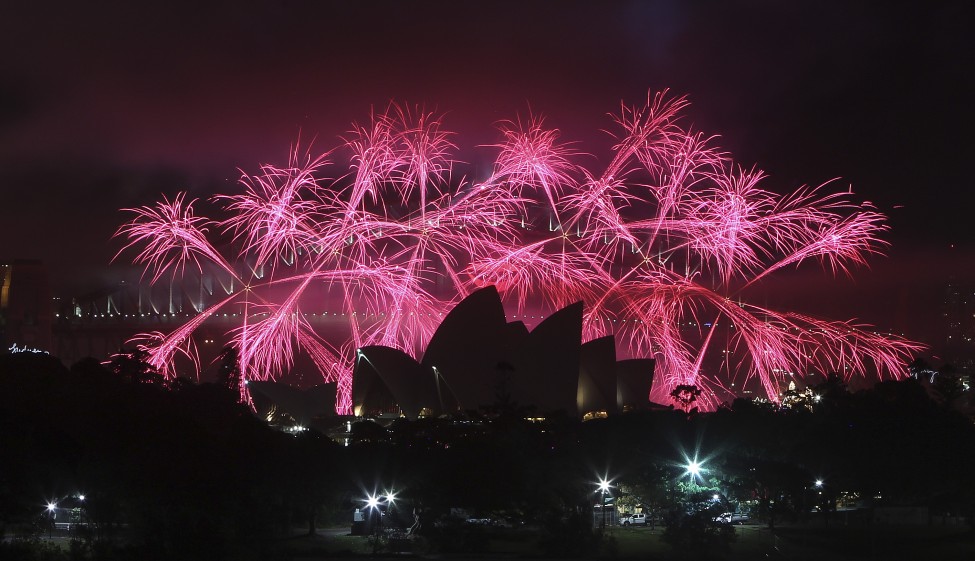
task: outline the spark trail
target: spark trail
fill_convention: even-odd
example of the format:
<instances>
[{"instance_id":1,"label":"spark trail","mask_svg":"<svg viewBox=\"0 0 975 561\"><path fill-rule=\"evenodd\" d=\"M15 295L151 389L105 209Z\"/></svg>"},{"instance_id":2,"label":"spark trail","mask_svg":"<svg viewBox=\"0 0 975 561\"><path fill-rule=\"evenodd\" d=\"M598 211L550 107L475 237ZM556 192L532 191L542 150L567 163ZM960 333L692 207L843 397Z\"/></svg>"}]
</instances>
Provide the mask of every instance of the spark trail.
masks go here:
<instances>
[{"instance_id":1,"label":"spark trail","mask_svg":"<svg viewBox=\"0 0 975 561\"><path fill-rule=\"evenodd\" d=\"M217 222L196 215L182 193L155 206L129 210L136 216L118 230L152 282L207 265L247 288L205 311L201 318L225 306L244 306L244 324L227 335L239 351L242 381L274 379L287 373L297 352L307 353L327 381L338 383L337 412L350 413L353 349L372 344L392 346L418 357L445 312L474 289L494 283L515 313L541 308L554 310L579 300L585 301L584 340L614 333L624 355L658 359L652 399L669 403L672 389L689 384L703 389L697 404L710 409L729 396L728 381L756 379L773 401L787 373L838 372L846 376L900 377L921 345L898 337L876 335L870 326L749 305L748 297L761 280L782 269L814 261L828 274L848 274L883 249L884 217L869 206L849 200L852 194L828 192L828 185L781 194L763 188L764 173L736 165L705 136L680 125L685 99L662 92L648 97L644 106L624 106L615 118L617 140L604 170L586 169L574 161L578 154L538 117L501 123L493 173L481 183L453 179L455 145L437 113L393 104L352 130L340 145L317 157L292 148L287 166L262 165L257 175L242 174L239 193L215 195L225 217ZM317 282L347 314L348 339L327 341L301 318L308 288ZM150 333L139 339L161 373L174 376L170 363L177 353L193 356L192 333L204 320L195 318L171 334ZM208 237L210 227L220 229L234 240L218 250ZM707 367L705 356L722 355L722 368Z\"/></svg>"}]
</instances>

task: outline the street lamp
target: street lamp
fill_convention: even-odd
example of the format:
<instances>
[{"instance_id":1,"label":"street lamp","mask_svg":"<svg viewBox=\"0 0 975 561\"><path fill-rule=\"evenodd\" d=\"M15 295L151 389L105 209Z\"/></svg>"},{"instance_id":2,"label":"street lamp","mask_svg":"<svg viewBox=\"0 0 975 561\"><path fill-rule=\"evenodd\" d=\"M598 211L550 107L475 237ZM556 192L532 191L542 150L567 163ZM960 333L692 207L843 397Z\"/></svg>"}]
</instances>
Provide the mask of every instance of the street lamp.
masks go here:
<instances>
[{"instance_id":1,"label":"street lamp","mask_svg":"<svg viewBox=\"0 0 975 561\"><path fill-rule=\"evenodd\" d=\"M379 497L375 495L368 495L366 501L366 505L370 513L370 519L371 521L375 511L379 510ZM378 517L378 522L373 522L373 555L377 552L380 533L379 526L381 523L381 511Z\"/></svg>"},{"instance_id":2,"label":"street lamp","mask_svg":"<svg viewBox=\"0 0 975 561\"><path fill-rule=\"evenodd\" d=\"M601 495L601 499L600 508L602 513L601 530L602 532L605 528L606 524L606 512L605 508L606 504L606 495L610 488L610 483L605 479L600 479L598 486Z\"/></svg>"},{"instance_id":3,"label":"street lamp","mask_svg":"<svg viewBox=\"0 0 975 561\"><path fill-rule=\"evenodd\" d=\"M379 500L377 496L371 495L367 497L366 506L370 509L374 510L374 509L378 508Z\"/></svg>"},{"instance_id":4,"label":"street lamp","mask_svg":"<svg viewBox=\"0 0 975 561\"><path fill-rule=\"evenodd\" d=\"M47 511L50 519L49 526L49 540L53 538L53 529L55 525L54 521L56 517L57 504L53 501L49 501L46 506Z\"/></svg>"},{"instance_id":5,"label":"street lamp","mask_svg":"<svg viewBox=\"0 0 975 561\"><path fill-rule=\"evenodd\" d=\"M373 511L377 513L377 520L374 526L374 542L373 553L375 554L378 548L378 543L382 534L382 504L385 503L387 510L391 509L395 504L397 492L389 490L382 495L368 495L366 501L366 506L369 510L371 519Z\"/></svg>"},{"instance_id":6,"label":"street lamp","mask_svg":"<svg viewBox=\"0 0 975 561\"><path fill-rule=\"evenodd\" d=\"M395 505L396 497L396 492L390 490L385 493L385 500L387 509L386 514L390 516L389 520L391 521L390 524L392 524L392 513ZM380 511L380 518L384 514Z\"/></svg>"},{"instance_id":7,"label":"street lamp","mask_svg":"<svg viewBox=\"0 0 975 561\"><path fill-rule=\"evenodd\" d=\"M80 493L76 495L79 502L79 517L78 521L82 526L86 525L85 520L85 515L86 511L85 504L86 494Z\"/></svg>"}]
</instances>

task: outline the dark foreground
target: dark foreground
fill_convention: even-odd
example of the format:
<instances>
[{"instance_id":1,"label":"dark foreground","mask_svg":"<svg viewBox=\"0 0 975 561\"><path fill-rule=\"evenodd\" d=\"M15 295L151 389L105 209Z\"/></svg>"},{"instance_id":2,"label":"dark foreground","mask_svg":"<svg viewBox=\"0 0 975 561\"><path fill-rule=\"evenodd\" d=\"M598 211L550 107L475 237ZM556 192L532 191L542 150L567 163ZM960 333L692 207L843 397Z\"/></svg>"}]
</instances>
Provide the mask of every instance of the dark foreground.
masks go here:
<instances>
[{"instance_id":1,"label":"dark foreground","mask_svg":"<svg viewBox=\"0 0 975 561\"><path fill-rule=\"evenodd\" d=\"M684 559L716 559L739 560L766 559L811 560L909 560L924 559L957 561L975 559L975 534L965 526L894 526L867 528L836 525L829 528L814 524L778 526L773 531L763 525L746 524L735 527L735 539L728 550L702 555L677 550L662 539L664 529L647 527L607 528L601 540L598 554L578 557L569 555L556 558L637 559L679 560ZM282 561L301 561L372 558L471 559L557 559L542 555L537 546L538 530L531 528L490 530L459 539L453 547L434 549L424 538L401 540L379 539L378 544L373 536L352 536L344 526L318 530L315 535L297 534L291 538L266 543L260 552L251 551L243 557ZM28 540L8 536L4 543L5 560L74 560L77 536L62 528ZM110 559L126 559L126 555L117 549Z\"/></svg>"}]
</instances>

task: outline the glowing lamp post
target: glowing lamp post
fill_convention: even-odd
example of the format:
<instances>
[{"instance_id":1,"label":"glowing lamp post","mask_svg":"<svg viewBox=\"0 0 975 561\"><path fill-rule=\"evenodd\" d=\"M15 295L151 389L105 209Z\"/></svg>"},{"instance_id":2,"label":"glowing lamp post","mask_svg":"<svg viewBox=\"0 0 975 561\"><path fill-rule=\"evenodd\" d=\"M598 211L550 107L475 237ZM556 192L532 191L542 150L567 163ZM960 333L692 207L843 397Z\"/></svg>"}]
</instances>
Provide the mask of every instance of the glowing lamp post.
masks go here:
<instances>
[{"instance_id":1,"label":"glowing lamp post","mask_svg":"<svg viewBox=\"0 0 975 561\"><path fill-rule=\"evenodd\" d=\"M379 509L379 498L374 495L369 495L366 501L366 505L370 513L370 519L371 521L373 516ZM373 522L373 532L374 536L373 547L373 555L377 552L379 538L380 534L379 525L381 522L381 513L380 511L378 521Z\"/></svg>"},{"instance_id":2,"label":"glowing lamp post","mask_svg":"<svg viewBox=\"0 0 975 561\"><path fill-rule=\"evenodd\" d=\"M601 479L598 484L598 489L601 497L600 508L602 516L600 530L604 531L606 524L606 512L605 508L606 504L606 495L610 488L610 482L604 479Z\"/></svg>"},{"instance_id":3,"label":"glowing lamp post","mask_svg":"<svg viewBox=\"0 0 975 561\"><path fill-rule=\"evenodd\" d=\"M823 495L824 480L820 479L816 479L814 482L814 487L817 491L815 497L816 507L820 512L825 520L827 527L829 522L829 505L826 501L826 499Z\"/></svg>"},{"instance_id":4,"label":"glowing lamp post","mask_svg":"<svg viewBox=\"0 0 975 561\"><path fill-rule=\"evenodd\" d=\"M390 515L392 514L396 499L396 493L393 491L387 491L384 496L386 508L386 514ZM382 520L383 512L380 510L380 523ZM382 523L379 525L382 526Z\"/></svg>"},{"instance_id":5,"label":"glowing lamp post","mask_svg":"<svg viewBox=\"0 0 975 561\"><path fill-rule=\"evenodd\" d=\"M86 507L85 503L86 495L84 494L78 494L77 498L80 504L80 511L79 522L83 525L85 525L86 521L85 519Z\"/></svg>"},{"instance_id":6,"label":"glowing lamp post","mask_svg":"<svg viewBox=\"0 0 975 561\"><path fill-rule=\"evenodd\" d=\"M53 539L53 530L55 523L57 504L53 502L48 502L46 506L50 521L49 524L49 539Z\"/></svg>"},{"instance_id":7,"label":"glowing lamp post","mask_svg":"<svg viewBox=\"0 0 975 561\"><path fill-rule=\"evenodd\" d=\"M384 502L388 510L392 508L395 504L396 498L396 492L392 491L388 491L383 495L369 495L366 500L366 506L370 512L370 520L373 515L372 513L375 512L377 517L376 523L374 525L374 531L373 554L377 552L379 540L382 534L382 518L383 514L381 506Z\"/></svg>"},{"instance_id":8,"label":"glowing lamp post","mask_svg":"<svg viewBox=\"0 0 975 561\"><path fill-rule=\"evenodd\" d=\"M370 513L370 520L372 517L379 509L380 500L378 496L373 495L369 495L366 500L366 506ZM374 523L374 532L378 534L378 525Z\"/></svg>"}]
</instances>

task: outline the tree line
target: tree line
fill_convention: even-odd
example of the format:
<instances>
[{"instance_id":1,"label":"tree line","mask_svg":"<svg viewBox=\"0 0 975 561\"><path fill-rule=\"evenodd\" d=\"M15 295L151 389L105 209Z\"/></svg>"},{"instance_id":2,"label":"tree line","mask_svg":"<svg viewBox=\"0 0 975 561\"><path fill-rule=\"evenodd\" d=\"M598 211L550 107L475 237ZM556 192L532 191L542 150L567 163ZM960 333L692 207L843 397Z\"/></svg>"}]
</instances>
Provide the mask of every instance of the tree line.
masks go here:
<instances>
[{"instance_id":1,"label":"tree line","mask_svg":"<svg viewBox=\"0 0 975 561\"><path fill-rule=\"evenodd\" d=\"M712 413L666 409L643 410L584 422L566 415L548 414L542 422L517 404L491 405L450 418L398 419L389 424L357 419L345 446L314 430L290 434L272 429L237 400L238 394L223 384L163 380L134 352L103 364L88 358L67 368L48 355L18 354L0 356L0 530L9 536L43 531L45 502L84 492L87 532L72 551L75 558L208 559L274 558L275 549L299 527L312 531L324 524L351 524L353 511L372 493L395 490L402 526L413 526L432 551L474 551L487 547L471 527L457 523L457 513L532 529L540 552L560 557L598 553L601 537L593 522L598 480L609 479L615 506L642 510L667 521L675 544L684 538L677 531L700 523L704 533L714 530L712 512L749 508L750 516L769 525L830 516L843 496L866 508L882 505L925 506L932 513L973 517L975 436L972 420L933 398L917 379L880 383L871 389L851 393L835 375L813 389L814 401L791 400L792 408L740 399ZM692 460L701 471L690 473Z\"/></svg>"}]
</instances>

